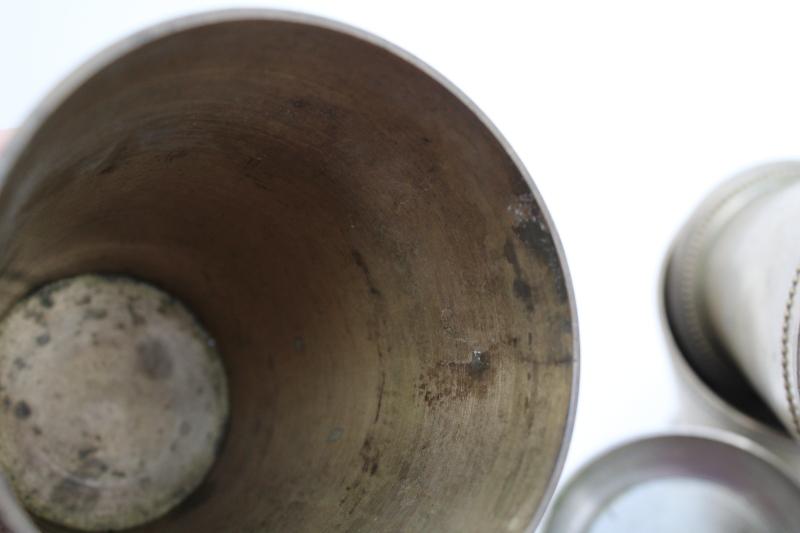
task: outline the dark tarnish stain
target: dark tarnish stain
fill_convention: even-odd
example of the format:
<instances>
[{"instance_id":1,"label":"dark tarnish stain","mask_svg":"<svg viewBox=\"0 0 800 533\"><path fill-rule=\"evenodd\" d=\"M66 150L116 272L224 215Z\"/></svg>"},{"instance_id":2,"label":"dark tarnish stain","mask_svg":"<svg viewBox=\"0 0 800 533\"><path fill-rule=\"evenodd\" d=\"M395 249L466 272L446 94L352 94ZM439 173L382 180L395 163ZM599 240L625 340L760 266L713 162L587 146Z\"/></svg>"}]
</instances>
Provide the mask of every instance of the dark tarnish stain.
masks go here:
<instances>
[{"instance_id":1,"label":"dark tarnish stain","mask_svg":"<svg viewBox=\"0 0 800 533\"><path fill-rule=\"evenodd\" d=\"M515 247L509 238L507 239L504 248L504 254L507 261L513 267L515 278L512 285L514 295L524 304L527 311L533 312L535 308L532 290L529 284L525 281L523 272L519 263Z\"/></svg>"},{"instance_id":2,"label":"dark tarnish stain","mask_svg":"<svg viewBox=\"0 0 800 533\"><path fill-rule=\"evenodd\" d=\"M175 301L172 297L164 295L160 298L159 303L157 308L157 312L162 315L165 315L177 305Z\"/></svg>"},{"instance_id":3,"label":"dark tarnish stain","mask_svg":"<svg viewBox=\"0 0 800 533\"><path fill-rule=\"evenodd\" d=\"M127 306L128 311L135 326L136 325L142 325L146 323L146 320L144 316L137 312L134 305L135 301L134 299L129 299Z\"/></svg>"},{"instance_id":4,"label":"dark tarnish stain","mask_svg":"<svg viewBox=\"0 0 800 533\"><path fill-rule=\"evenodd\" d=\"M85 448L78 452L81 463L80 467L59 482L50 493L49 498L52 504L69 512L87 512L95 506L101 494L100 490L86 481L97 479L108 471L108 465L92 455L98 450L94 448Z\"/></svg>"},{"instance_id":5,"label":"dark tarnish stain","mask_svg":"<svg viewBox=\"0 0 800 533\"><path fill-rule=\"evenodd\" d=\"M553 242L549 231L546 225L542 222L538 218L534 220L524 220L514 225L513 230L522 243L530 250L536 252L548 251L553 247Z\"/></svg>"},{"instance_id":6,"label":"dark tarnish stain","mask_svg":"<svg viewBox=\"0 0 800 533\"><path fill-rule=\"evenodd\" d=\"M216 486L214 482L210 480L206 480L197 488L186 497L182 504L178 506L175 510L176 513L182 513L196 509L202 506L214 496Z\"/></svg>"},{"instance_id":7,"label":"dark tarnish stain","mask_svg":"<svg viewBox=\"0 0 800 533\"><path fill-rule=\"evenodd\" d=\"M354 249L351 253L355 263L363 273L370 293L371 294L379 298L381 295L380 291L376 288L373 280L371 276L370 271L363 258L360 252Z\"/></svg>"},{"instance_id":8,"label":"dark tarnish stain","mask_svg":"<svg viewBox=\"0 0 800 533\"><path fill-rule=\"evenodd\" d=\"M489 368L489 353L476 350L472 352L472 359L469 365L469 373L475 377L479 376Z\"/></svg>"},{"instance_id":9,"label":"dark tarnish stain","mask_svg":"<svg viewBox=\"0 0 800 533\"><path fill-rule=\"evenodd\" d=\"M32 410L28 404L28 403L23 400L16 402L14 409L14 413L15 417L21 420L25 420L29 418L32 414Z\"/></svg>"},{"instance_id":10,"label":"dark tarnish stain","mask_svg":"<svg viewBox=\"0 0 800 533\"><path fill-rule=\"evenodd\" d=\"M138 345L137 350L140 371L149 378L155 380L167 379L172 375L173 369L173 364L169 354L161 341L155 339L151 339Z\"/></svg>"},{"instance_id":11,"label":"dark tarnish stain","mask_svg":"<svg viewBox=\"0 0 800 533\"><path fill-rule=\"evenodd\" d=\"M509 169L510 186L513 194L518 196L529 195L531 194L531 189L525 178L520 174L518 169L515 166ZM509 165L513 165L513 162L509 162Z\"/></svg>"},{"instance_id":12,"label":"dark tarnish stain","mask_svg":"<svg viewBox=\"0 0 800 533\"><path fill-rule=\"evenodd\" d=\"M385 372L381 371L381 380L378 387L377 398L377 407L376 412L373 423L377 423L380 417L382 406L382 399L383 399L386 376Z\"/></svg>"},{"instance_id":13,"label":"dark tarnish stain","mask_svg":"<svg viewBox=\"0 0 800 533\"><path fill-rule=\"evenodd\" d=\"M518 239L522 242L526 250L530 252L540 262L546 265L554 279L556 291L560 299L565 301L568 297L562 270L551 233L546 225L540 212L533 219L522 221L514 225L513 230Z\"/></svg>"},{"instance_id":14,"label":"dark tarnish stain","mask_svg":"<svg viewBox=\"0 0 800 533\"><path fill-rule=\"evenodd\" d=\"M39 288L34 291L31 297L41 305L46 308L52 308L55 303L54 298L55 293L67 286L68 280L60 280ZM33 319L38 323L43 323L42 311L30 310L25 312L25 316Z\"/></svg>"},{"instance_id":15,"label":"dark tarnish stain","mask_svg":"<svg viewBox=\"0 0 800 533\"><path fill-rule=\"evenodd\" d=\"M100 320L107 317L108 313L106 309L88 308L84 313L84 319L91 320Z\"/></svg>"},{"instance_id":16,"label":"dark tarnish stain","mask_svg":"<svg viewBox=\"0 0 800 533\"><path fill-rule=\"evenodd\" d=\"M520 278L516 278L513 283L513 289L515 296L521 300L526 303L526 308L529 312L534 310L532 296L531 286Z\"/></svg>"},{"instance_id":17,"label":"dark tarnish stain","mask_svg":"<svg viewBox=\"0 0 800 533\"><path fill-rule=\"evenodd\" d=\"M79 480L72 477L66 477L54 487L49 496L51 503L70 512L85 512L91 510L98 502L100 495L100 490L96 488L83 483Z\"/></svg>"},{"instance_id":18,"label":"dark tarnish stain","mask_svg":"<svg viewBox=\"0 0 800 533\"><path fill-rule=\"evenodd\" d=\"M52 290L43 289L38 295L40 304L46 308L51 308L54 304L52 297Z\"/></svg>"},{"instance_id":19,"label":"dark tarnish stain","mask_svg":"<svg viewBox=\"0 0 800 533\"><path fill-rule=\"evenodd\" d=\"M71 473L71 477L83 480L90 480L99 478L108 471L108 465L103 461L92 455L98 450L90 448L87 448L79 452L79 457L81 461L80 467L75 471Z\"/></svg>"},{"instance_id":20,"label":"dark tarnish stain","mask_svg":"<svg viewBox=\"0 0 800 533\"><path fill-rule=\"evenodd\" d=\"M367 473L371 476L375 475L377 473L379 466L379 456L380 458L379 450L373 445L371 437L368 436L365 440L360 451L360 455L362 459L362 472Z\"/></svg>"},{"instance_id":21,"label":"dark tarnish stain","mask_svg":"<svg viewBox=\"0 0 800 533\"><path fill-rule=\"evenodd\" d=\"M98 451L98 447L91 447L83 448L78 451L78 455L79 459L83 460L90 456Z\"/></svg>"},{"instance_id":22,"label":"dark tarnish stain","mask_svg":"<svg viewBox=\"0 0 800 533\"><path fill-rule=\"evenodd\" d=\"M42 326L46 326L44 318L44 314L40 311L36 311L28 309L25 309L24 316L32 321L37 324Z\"/></svg>"},{"instance_id":23,"label":"dark tarnish stain","mask_svg":"<svg viewBox=\"0 0 800 533\"><path fill-rule=\"evenodd\" d=\"M490 362L490 355L488 351L475 350L471 354L468 362L441 362L431 368L424 374L420 375L417 387L417 393L429 407L433 407L455 401L463 401L469 398L483 399L487 397L490 386L494 379L495 371Z\"/></svg>"},{"instance_id":24,"label":"dark tarnish stain","mask_svg":"<svg viewBox=\"0 0 800 533\"><path fill-rule=\"evenodd\" d=\"M38 335L35 340L38 346L43 346L50 342L51 338L49 334L45 333L45 334Z\"/></svg>"}]
</instances>

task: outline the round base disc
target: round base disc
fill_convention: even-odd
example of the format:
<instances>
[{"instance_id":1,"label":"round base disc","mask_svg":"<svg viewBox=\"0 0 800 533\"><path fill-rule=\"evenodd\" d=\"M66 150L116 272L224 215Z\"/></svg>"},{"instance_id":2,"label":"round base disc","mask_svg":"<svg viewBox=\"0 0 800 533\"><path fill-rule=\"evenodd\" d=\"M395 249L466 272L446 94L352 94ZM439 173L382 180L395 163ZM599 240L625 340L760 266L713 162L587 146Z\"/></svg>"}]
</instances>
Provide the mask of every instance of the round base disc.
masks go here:
<instances>
[{"instance_id":1,"label":"round base disc","mask_svg":"<svg viewBox=\"0 0 800 533\"><path fill-rule=\"evenodd\" d=\"M44 287L16 305L0 325L0 460L18 495L31 512L54 523L85 530L125 529L155 519L174 507L200 483L214 461L228 412L225 372L211 339L182 305L157 288L128 278L85 275L56 282Z\"/></svg>"}]
</instances>

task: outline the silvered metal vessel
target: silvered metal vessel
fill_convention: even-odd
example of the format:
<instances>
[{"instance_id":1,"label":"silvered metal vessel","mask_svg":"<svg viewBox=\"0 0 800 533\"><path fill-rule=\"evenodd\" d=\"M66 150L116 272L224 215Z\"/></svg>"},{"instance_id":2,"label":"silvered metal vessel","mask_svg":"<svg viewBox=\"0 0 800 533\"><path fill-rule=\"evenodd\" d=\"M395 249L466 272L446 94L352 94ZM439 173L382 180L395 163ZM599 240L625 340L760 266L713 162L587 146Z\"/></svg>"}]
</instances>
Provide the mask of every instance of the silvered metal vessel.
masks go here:
<instances>
[{"instance_id":1,"label":"silvered metal vessel","mask_svg":"<svg viewBox=\"0 0 800 533\"><path fill-rule=\"evenodd\" d=\"M559 475L573 421L578 360L575 306L561 247L540 196L509 146L477 108L432 69L382 40L330 21L273 11L235 11L202 15L165 23L130 38L97 56L57 88L17 133L0 163L0 310L7 312L16 302L50 282L83 274L122 275L150 283L183 303L213 339L227 375L229 416L216 461L198 488L173 509L129 529L138 532L352 531L525 531L538 522ZM5 486L0 493L0 511L5 529L16 533L69 531L24 510ZM77 498L67 511L78 517L103 497L105 470L67 472L67 487L99 489L97 498Z\"/></svg>"}]
</instances>

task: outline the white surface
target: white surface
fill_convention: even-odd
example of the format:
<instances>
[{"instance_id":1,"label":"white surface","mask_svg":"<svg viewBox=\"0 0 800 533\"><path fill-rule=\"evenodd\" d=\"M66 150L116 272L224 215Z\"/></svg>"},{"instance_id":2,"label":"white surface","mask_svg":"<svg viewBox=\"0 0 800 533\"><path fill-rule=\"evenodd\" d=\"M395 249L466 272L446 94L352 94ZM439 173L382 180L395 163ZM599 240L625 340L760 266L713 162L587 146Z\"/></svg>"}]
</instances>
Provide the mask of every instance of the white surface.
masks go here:
<instances>
[{"instance_id":1,"label":"white surface","mask_svg":"<svg viewBox=\"0 0 800 533\"><path fill-rule=\"evenodd\" d=\"M770 159L793 157L798 153L800 114L800 69L798 65L800 3L679 0L664 2L607 0L467 3L425 2L308 1L247 3L324 15L369 30L412 52L448 77L479 105L510 141L533 176L555 220L567 254L577 296L582 338L582 385L576 429L566 469L568 474L599 450L637 432L665 427L673 409L675 393L666 379L667 361L656 308L658 275L663 255L675 231L705 192L722 179L744 167ZM240 5L229 2L204 0L141 0L134 2L1 0L0 17L0 127L14 127L48 89L75 66L116 39L159 20L199 10Z\"/></svg>"}]
</instances>

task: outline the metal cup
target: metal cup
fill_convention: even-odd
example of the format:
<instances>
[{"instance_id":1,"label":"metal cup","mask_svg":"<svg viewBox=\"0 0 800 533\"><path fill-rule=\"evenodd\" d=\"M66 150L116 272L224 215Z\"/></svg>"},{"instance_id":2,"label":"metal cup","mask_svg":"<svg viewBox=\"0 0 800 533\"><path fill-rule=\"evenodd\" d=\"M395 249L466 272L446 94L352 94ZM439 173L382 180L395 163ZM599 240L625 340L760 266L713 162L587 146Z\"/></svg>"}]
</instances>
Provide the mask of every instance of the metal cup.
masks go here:
<instances>
[{"instance_id":1,"label":"metal cup","mask_svg":"<svg viewBox=\"0 0 800 533\"><path fill-rule=\"evenodd\" d=\"M148 281L184 302L211 335L225 364L230 402L229 426L218 457L205 482L177 508L135 529L142 532L343 531L522 532L538 521L560 471L573 421L577 373L577 335L572 291L558 240L540 197L513 152L474 106L430 68L379 39L329 21L270 11L234 11L192 17L154 27L106 51L58 87L17 134L0 165L0 311L47 282L85 273L113 273ZM0 512L14 533L31 531L16 506L0 493ZM36 518L43 532L62 531L60 527ZM71 484L90 483L77 473Z\"/></svg>"},{"instance_id":2,"label":"metal cup","mask_svg":"<svg viewBox=\"0 0 800 533\"><path fill-rule=\"evenodd\" d=\"M724 397L741 409L764 420L775 420L796 437L800 436L798 373L798 339L800 335L800 303L796 297L800 269L800 226L796 222L800 199L800 164L787 162L762 166L736 177L712 193L695 213L678 238L669 264L666 285L667 312L674 333L686 356L701 376Z\"/></svg>"}]
</instances>

